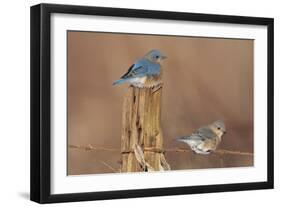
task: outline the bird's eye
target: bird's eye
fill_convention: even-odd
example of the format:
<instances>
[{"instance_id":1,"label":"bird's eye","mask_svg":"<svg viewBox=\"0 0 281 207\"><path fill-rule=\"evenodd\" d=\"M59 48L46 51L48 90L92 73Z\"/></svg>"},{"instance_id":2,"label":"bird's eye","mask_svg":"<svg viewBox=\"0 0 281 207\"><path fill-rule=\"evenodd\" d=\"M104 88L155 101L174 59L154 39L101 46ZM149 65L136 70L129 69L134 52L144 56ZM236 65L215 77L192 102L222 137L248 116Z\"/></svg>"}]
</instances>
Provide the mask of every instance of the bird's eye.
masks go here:
<instances>
[{"instance_id":1,"label":"bird's eye","mask_svg":"<svg viewBox=\"0 0 281 207\"><path fill-rule=\"evenodd\" d=\"M222 128L219 127L216 129L220 130Z\"/></svg>"},{"instance_id":2,"label":"bird's eye","mask_svg":"<svg viewBox=\"0 0 281 207\"><path fill-rule=\"evenodd\" d=\"M158 55L154 57L156 57L157 60L159 57Z\"/></svg>"}]
</instances>

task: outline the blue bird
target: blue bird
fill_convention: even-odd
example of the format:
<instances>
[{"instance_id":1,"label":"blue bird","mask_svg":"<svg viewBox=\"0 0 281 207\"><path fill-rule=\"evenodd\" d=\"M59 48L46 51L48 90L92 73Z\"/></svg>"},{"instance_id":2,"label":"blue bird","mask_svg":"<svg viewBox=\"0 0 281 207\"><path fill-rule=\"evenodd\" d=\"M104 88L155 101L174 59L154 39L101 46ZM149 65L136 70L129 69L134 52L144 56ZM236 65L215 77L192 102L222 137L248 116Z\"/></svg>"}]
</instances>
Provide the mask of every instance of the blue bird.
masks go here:
<instances>
[{"instance_id":1,"label":"blue bird","mask_svg":"<svg viewBox=\"0 0 281 207\"><path fill-rule=\"evenodd\" d=\"M124 83L128 83L136 87L141 88L151 88L162 84L162 75L161 66L160 64L163 59L168 58L159 51L157 50L151 50L143 57L137 60L120 79L115 81L112 85L116 85Z\"/></svg>"}]
</instances>

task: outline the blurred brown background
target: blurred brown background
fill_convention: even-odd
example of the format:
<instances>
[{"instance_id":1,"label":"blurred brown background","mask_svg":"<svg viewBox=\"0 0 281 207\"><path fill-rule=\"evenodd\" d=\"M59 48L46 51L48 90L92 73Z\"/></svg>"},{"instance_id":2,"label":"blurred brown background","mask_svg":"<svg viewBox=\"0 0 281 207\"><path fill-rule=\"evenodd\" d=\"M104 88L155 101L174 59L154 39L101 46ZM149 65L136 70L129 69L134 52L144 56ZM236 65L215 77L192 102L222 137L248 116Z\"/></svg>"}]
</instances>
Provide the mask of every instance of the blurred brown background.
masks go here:
<instances>
[{"instance_id":1,"label":"blurred brown background","mask_svg":"<svg viewBox=\"0 0 281 207\"><path fill-rule=\"evenodd\" d=\"M227 131L219 148L234 151L253 152L253 40L206 38L163 36L119 34L69 31L68 36L68 144L86 146L90 144L95 147L104 147L120 149L121 121L123 97L128 88L127 84L113 87L112 82L124 74L133 62L151 49L158 49L169 57L163 62L164 76L164 83L162 101L162 125L165 148L188 148L187 145L173 141L176 136L187 135L199 127L210 123L218 119L225 120ZM117 170L119 168L120 152L108 151L91 151L68 148L68 175L79 174L104 173L112 172L109 166ZM253 156L225 155L221 157L215 154L205 156L186 152L166 152L166 158L173 170L179 169L198 168L253 166Z\"/></svg>"}]
</instances>

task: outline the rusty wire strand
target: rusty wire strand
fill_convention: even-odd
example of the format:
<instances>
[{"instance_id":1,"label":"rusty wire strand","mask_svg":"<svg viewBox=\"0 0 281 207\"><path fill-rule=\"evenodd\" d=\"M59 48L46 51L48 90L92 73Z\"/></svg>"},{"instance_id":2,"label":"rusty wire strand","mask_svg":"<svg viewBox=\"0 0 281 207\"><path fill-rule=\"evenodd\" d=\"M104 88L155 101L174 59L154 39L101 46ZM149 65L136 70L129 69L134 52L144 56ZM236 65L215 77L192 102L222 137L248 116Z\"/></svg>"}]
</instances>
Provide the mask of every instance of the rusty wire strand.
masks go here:
<instances>
[{"instance_id":1,"label":"rusty wire strand","mask_svg":"<svg viewBox=\"0 0 281 207\"><path fill-rule=\"evenodd\" d=\"M115 152L128 153L132 153L135 151L133 150L129 151L125 151L121 152L120 150L116 148L98 147L94 147L90 144L86 146L79 145L75 145L71 144L70 146L69 144L69 148L79 149L87 151L108 151ZM248 152L234 151L222 149L219 149L215 151L212 153L223 155L227 154L230 155L234 155L249 156L253 156L253 153ZM145 148L144 151L153 151L161 153L162 152L192 152L192 151L188 149L176 148L168 148L164 150L162 150L154 148Z\"/></svg>"}]
</instances>

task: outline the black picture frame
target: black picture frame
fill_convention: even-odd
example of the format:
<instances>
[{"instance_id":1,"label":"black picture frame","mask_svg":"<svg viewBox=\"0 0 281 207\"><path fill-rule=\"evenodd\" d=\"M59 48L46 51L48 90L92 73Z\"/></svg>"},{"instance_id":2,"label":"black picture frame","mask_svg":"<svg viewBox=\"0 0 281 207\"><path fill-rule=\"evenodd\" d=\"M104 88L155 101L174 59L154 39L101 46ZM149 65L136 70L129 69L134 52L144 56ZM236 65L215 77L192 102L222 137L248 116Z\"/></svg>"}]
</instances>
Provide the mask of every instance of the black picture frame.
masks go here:
<instances>
[{"instance_id":1,"label":"black picture frame","mask_svg":"<svg viewBox=\"0 0 281 207\"><path fill-rule=\"evenodd\" d=\"M30 199L35 202L46 203L96 200L156 196L203 193L263 189L271 189L274 185L274 149L273 145L274 119L274 108L273 104L274 88L273 68L274 36L274 20L269 18L221 15L188 13L161 11L126 9L67 5L45 4L40 4L31 7L31 60L31 148L30 157L31 161L30 188ZM50 33L51 31L50 18L51 13L60 13L123 17L175 20L201 22L231 23L234 24L259 25L267 26L267 39L268 43L267 54L268 61L267 66L267 72L268 78L267 91L268 95L267 100L268 107L267 134L267 182L258 182L231 184L197 186L177 187L146 189L97 192L76 193L70 194L51 194L50 173L51 168L50 155L51 144L50 142L51 116L50 112L51 102L51 93L50 82L51 78L50 61Z\"/></svg>"}]
</instances>

